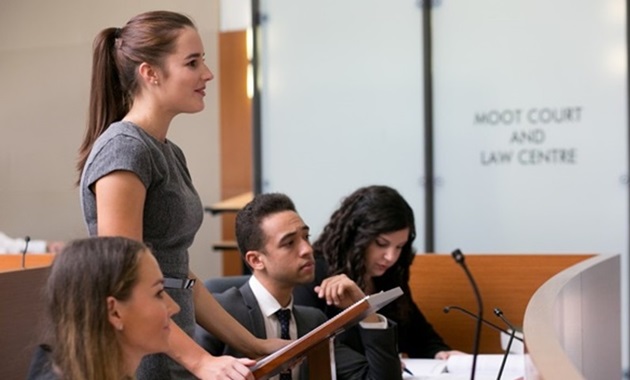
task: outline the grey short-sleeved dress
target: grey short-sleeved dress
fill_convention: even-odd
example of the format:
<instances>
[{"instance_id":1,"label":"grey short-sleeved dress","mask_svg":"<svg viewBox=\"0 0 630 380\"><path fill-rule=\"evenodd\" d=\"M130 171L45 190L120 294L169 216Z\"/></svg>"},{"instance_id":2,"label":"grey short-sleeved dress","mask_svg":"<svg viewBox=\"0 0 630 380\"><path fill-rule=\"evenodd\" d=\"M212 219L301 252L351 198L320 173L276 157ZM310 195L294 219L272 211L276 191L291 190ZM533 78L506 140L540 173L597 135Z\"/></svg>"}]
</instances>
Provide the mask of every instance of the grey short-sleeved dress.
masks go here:
<instances>
[{"instance_id":1,"label":"grey short-sleeved dress","mask_svg":"<svg viewBox=\"0 0 630 380\"><path fill-rule=\"evenodd\" d=\"M203 208L199 197L194 187L182 150L170 141L162 142L156 139L131 122L117 122L110 125L106 131L97 139L89 155L83 171L80 186L81 203L84 217L90 236L97 236L97 218L96 201L92 186L101 178L115 171L123 170L135 173L144 185L147 191L143 215L143 241L150 247L166 277L187 278L189 270L189 260L188 249L191 245L203 219ZM137 374L137 379L193 379L194 377L165 355L150 355L142 361ZM195 324L192 290L182 289L168 289L168 293L180 306L181 310L173 319L186 333L193 336Z\"/></svg>"}]
</instances>

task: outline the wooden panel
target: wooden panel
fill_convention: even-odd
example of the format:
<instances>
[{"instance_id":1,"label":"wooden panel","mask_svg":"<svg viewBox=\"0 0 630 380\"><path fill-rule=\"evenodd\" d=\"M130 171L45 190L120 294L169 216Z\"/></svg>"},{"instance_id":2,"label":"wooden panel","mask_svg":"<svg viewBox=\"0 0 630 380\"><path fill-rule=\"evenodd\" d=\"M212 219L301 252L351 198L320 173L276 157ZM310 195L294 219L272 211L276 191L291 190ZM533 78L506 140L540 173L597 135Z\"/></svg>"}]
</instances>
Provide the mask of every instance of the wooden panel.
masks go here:
<instances>
[{"instance_id":1,"label":"wooden panel","mask_svg":"<svg viewBox=\"0 0 630 380\"><path fill-rule=\"evenodd\" d=\"M224 250L236 250L238 249L237 244L235 241L220 241L213 244L213 249L215 250L219 250L223 251Z\"/></svg>"},{"instance_id":2,"label":"wooden panel","mask_svg":"<svg viewBox=\"0 0 630 380\"><path fill-rule=\"evenodd\" d=\"M45 308L42 291L50 269L50 267L22 270L0 273L0 379L22 379L26 378L28 367L35 348L41 341L42 318L45 313Z\"/></svg>"},{"instance_id":3,"label":"wooden panel","mask_svg":"<svg viewBox=\"0 0 630 380\"><path fill-rule=\"evenodd\" d=\"M253 199L253 194L251 191L229 198L225 199L210 206L205 207L205 211L214 214L218 214L228 212L236 212L238 211Z\"/></svg>"},{"instance_id":4,"label":"wooden panel","mask_svg":"<svg viewBox=\"0 0 630 380\"><path fill-rule=\"evenodd\" d=\"M231 276L243 274L243 262L240 253L237 249L225 249L221 250L222 254L223 268L223 276ZM228 213L226 214L222 214L222 220L223 230L222 234L224 241L235 240L235 234L234 230L235 220L235 213Z\"/></svg>"},{"instance_id":5,"label":"wooden panel","mask_svg":"<svg viewBox=\"0 0 630 380\"><path fill-rule=\"evenodd\" d=\"M221 196L224 200L253 190L252 157L251 106L251 102L247 95L247 84L246 77L248 60L246 50L246 31L233 31L219 33L219 68L220 122L221 171ZM223 254L223 275L239 275L243 273L243 264L237 250L226 250ZM235 240L234 233L234 215L224 214L222 218L222 239L226 241Z\"/></svg>"},{"instance_id":6,"label":"wooden panel","mask_svg":"<svg viewBox=\"0 0 630 380\"><path fill-rule=\"evenodd\" d=\"M24 258L24 268L34 268L38 267L49 266L52 262L54 255L52 254L28 254L28 252ZM7 271L22 269L22 262L23 258L22 255L10 255L2 254L0 257L0 272Z\"/></svg>"},{"instance_id":7,"label":"wooden panel","mask_svg":"<svg viewBox=\"0 0 630 380\"><path fill-rule=\"evenodd\" d=\"M531 297L540 286L551 277L570 266L593 256L589 254L568 255L524 254L467 254L465 261L476 282L482 297L485 319L500 326L506 325L492 311L497 307L503 311L505 318L518 328L522 326L525 310ZM473 342L475 323L474 319L455 310L445 314L443 310L445 306L456 305L476 313L477 307L473 291L464 271L448 254L422 254L416 256L411 268L410 283L413 298L427 318L449 345L455 349L471 353L473 349ZM501 353L499 333L483 325L480 346L480 353Z\"/></svg>"}]
</instances>

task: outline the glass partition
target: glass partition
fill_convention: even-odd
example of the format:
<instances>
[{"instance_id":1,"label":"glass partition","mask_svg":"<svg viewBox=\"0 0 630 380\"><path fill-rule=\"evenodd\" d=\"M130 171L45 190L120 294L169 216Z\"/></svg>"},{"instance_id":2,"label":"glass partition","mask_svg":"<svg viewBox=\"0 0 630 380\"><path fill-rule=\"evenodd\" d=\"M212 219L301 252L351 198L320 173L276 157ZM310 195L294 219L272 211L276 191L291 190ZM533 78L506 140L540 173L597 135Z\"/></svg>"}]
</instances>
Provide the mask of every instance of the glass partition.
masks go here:
<instances>
[{"instance_id":1,"label":"glass partition","mask_svg":"<svg viewBox=\"0 0 630 380\"><path fill-rule=\"evenodd\" d=\"M423 211L423 143L421 10L415 0L383 1L379 0L307 1L285 0L261 0L262 23L259 30L260 51L261 137L262 192L280 191L290 195L316 237L342 198L361 186L373 184L385 184L397 188L415 209L419 236L415 245L422 247Z\"/></svg>"},{"instance_id":2,"label":"glass partition","mask_svg":"<svg viewBox=\"0 0 630 380\"><path fill-rule=\"evenodd\" d=\"M435 172L439 184L435 190L435 238L437 251L449 251L456 247L469 252L527 252L531 253L570 252L626 253L628 243L628 142L625 7L621 0L578 2L568 0L526 1L477 0L473 1L444 1L432 11L433 51Z\"/></svg>"}]
</instances>

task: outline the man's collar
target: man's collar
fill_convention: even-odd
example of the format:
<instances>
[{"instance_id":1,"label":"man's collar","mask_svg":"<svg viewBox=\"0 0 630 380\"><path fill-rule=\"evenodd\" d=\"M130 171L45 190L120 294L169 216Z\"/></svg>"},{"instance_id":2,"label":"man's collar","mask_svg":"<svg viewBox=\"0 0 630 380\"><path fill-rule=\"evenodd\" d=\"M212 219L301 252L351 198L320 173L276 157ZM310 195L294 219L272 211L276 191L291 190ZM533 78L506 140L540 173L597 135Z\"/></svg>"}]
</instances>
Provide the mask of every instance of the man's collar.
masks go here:
<instances>
[{"instance_id":1,"label":"man's collar","mask_svg":"<svg viewBox=\"0 0 630 380\"><path fill-rule=\"evenodd\" d=\"M260 307L262 314L266 317L273 315L278 310L283 308L277 300L265 287L256 277L255 274L250 277L249 282L250 287ZM291 296L291 300L286 308L293 309L293 296Z\"/></svg>"}]
</instances>

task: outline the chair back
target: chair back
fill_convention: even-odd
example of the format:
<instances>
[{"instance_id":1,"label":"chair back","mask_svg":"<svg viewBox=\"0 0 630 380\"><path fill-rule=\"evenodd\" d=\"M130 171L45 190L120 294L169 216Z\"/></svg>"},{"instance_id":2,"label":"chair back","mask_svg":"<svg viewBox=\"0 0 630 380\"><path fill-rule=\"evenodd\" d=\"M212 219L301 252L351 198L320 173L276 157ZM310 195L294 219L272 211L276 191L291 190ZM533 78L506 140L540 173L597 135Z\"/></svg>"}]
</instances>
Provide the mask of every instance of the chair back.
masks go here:
<instances>
[{"instance_id":1,"label":"chair back","mask_svg":"<svg viewBox=\"0 0 630 380\"><path fill-rule=\"evenodd\" d=\"M233 287L239 288L249 280L250 275L239 275L235 276L227 276L221 277L211 278L205 281L204 284L209 291L214 294L217 293L221 293Z\"/></svg>"},{"instance_id":2,"label":"chair back","mask_svg":"<svg viewBox=\"0 0 630 380\"><path fill-rule=\"evenodd\" d=\"M235 276L226 276L207 279L204 283L205 286L211 293L216 294L221 293L233 287L239 288L249 280L250 275L239 275ZM195 327L194 340L207 351L212 353L210 335L204 328L197 324Z\"/></svg>"}]
</instances>

